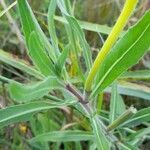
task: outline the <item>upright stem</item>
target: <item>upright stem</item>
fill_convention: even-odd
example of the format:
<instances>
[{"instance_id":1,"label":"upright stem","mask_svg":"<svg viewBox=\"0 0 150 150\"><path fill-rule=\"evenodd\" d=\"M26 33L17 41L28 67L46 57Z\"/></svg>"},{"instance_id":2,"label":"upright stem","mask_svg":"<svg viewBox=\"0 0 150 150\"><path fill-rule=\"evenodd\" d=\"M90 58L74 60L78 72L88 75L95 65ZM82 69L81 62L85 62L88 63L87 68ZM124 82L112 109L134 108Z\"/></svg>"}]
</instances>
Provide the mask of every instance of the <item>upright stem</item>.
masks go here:
<instances>
[{"instance_id":1,"label":"upright stem","mask_svg":"<svg viewBox=\"0 0 150 150\"><path fill-rule=\"evenodd\" d=\"M135 7L138 1L139 0L126 0L124 7L115 25L107 39L104 44L102 48L94 62L93 67L91 69L85 84L85 89L86 91L90 91L91 90L91 86L97 72L102 62L114 44L118 38L120 34L127 22Z\"/></svg>"}]
</instances>

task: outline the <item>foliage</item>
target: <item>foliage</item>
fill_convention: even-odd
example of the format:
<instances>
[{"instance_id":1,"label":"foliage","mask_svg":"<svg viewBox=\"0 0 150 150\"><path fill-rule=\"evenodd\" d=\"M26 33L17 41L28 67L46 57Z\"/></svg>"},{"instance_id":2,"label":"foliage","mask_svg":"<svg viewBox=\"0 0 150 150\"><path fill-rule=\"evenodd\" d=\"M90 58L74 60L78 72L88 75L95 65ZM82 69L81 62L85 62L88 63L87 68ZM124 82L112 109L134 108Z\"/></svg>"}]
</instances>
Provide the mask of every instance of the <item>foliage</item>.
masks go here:
<instances>
[{"instance_id":1,"label":"foliage","mask_svg":"<svg viewBox=\"0 0 150 150\"><path fill-rule=\"evenodd\" d=\"M48 28L51 38L47 38L40 26L27 0L17 0L17 5L19 9L20 17L26 44L28 54L34 66L30 65L27 61L21 59L1 50L0 51L0 62L17 69L28 79L21 83L0 74L0 81L5 85L9 95L11 103L6 108L0 109L0 129L4 130L12 126L17 125L24 122L25 126L21 125L20 130L26 134L27 139L21 140L21 149L63 149L97 149L101 150L118 149L124 149L128 150L139 149L141 141L149 138L149 134L150 106L137 111L133 106L129 107L125 104L123 97L121 95L125 95L138 97L142 101L143 99L150 100L150 88L146 86L138 85L134 82L141 79L148 81L150 80L149 70L133 71L126 71L139 61L148 50L150 46L150 11L147 11L137 23L124 33L122 30L136 4L136 0L132 1L132 7L129 5L131 1L127 0L123 12L123 16L117 24L112 30L110 36L116 36L106 40L108 47L109 48L99 52L98 57L104 52L105 54L96 68L93 63L91 49L86 39L83 29L90 30L96 32L101 32L107 34L110 32L110 28L106 26L99 26L95 30L96 24L78 21L73 14L72 10L72 6L69 0L51 0L49 6L47 18L48 22ZM64 23L64 27L68 42L61 43L57 34L57 30L54 19ZM104 93L111 93L109 108L104 104ZM57 8L62 17L54 15ZM4 144L7 140L4 137L0 142ZM91 70L96 69L91 76ZM0 13L0 17L6 12ZM16 149L15 145L10 148ZM116 42L119 36L121 38Z\"/></svg>"}]
</instances>

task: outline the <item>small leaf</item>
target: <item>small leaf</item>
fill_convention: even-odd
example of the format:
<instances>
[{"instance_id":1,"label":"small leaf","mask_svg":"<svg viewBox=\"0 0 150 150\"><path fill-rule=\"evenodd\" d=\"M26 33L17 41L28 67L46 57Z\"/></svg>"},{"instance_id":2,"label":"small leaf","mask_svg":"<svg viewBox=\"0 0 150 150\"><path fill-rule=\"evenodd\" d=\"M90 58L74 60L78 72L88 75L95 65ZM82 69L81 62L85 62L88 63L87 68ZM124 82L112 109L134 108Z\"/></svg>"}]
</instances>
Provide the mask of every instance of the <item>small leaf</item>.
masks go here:
<instances>
[{"instance_id":1,"label":"small leaf","mask_svg":"<svg viewBox=\"0 0 150 150\"><path fill-rule=\"evenodd\" d=\"M99 69L98 81L95 85L94 89L91 95L91 96L95 96L98 93L102 91L109 85L120 75L130 67L138 62L141 57L143 56L150 46L150 40L149 36L150 32L150 11L148 11L140 21L124 35L124 37L120 39L112 49L111 51L106 57L102 63L101 67Z\"/></svg>"},{"instance_id":2,"label":"small leaf","mask_svg":"<svg viewBox=\"0 0 150 150\"><path fill-rule=\"evenodd\" d=\"M46 142L44 141L57 142L69 142L74 141L72 142L79 141L84 141L93 140L94 138L94 136L89 132L82 131L78 130L72 130L74 131L69 130L67 131L55 131L47 133L42 134L35 137L30 140L30 143L39 142L39 141L42 142L40 141L44 142L42 141Z\"/></svg>"},{"instance_id":3,"label":"small leaf","mask_svg":"<svg viewBox=\"0 0 150 150\"><path fill-rule=\"evenodd\" d=\"M41 82L35 83L37 84L29 85L24 85L20 83L13 81L15 82L10 83L9 88L10 97L14 100L18 102L25 102L33 100L39 99L46 95L53 89L57 87L61 87L59 82L58 82L57 78L53 77L49 77L47 78Z\"/></svg>"}]
</instances>

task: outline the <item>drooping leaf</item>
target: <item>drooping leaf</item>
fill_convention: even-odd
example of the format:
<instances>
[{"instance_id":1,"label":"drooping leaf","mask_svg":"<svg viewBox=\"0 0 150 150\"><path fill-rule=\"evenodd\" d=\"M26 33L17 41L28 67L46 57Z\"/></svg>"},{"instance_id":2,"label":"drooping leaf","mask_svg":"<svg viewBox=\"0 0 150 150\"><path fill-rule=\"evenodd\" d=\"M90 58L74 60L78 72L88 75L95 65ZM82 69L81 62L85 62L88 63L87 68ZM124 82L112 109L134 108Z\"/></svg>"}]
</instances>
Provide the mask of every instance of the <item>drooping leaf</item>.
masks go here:
<instances>
[{"instance_id":1,"label":"drooping leaf","mask_svg":"<svg viewBox=\"0 0 150 150\"><path fill-rule=\"evenodd\" d=\"M74 131L68 130L66 131L55 131L47 133L42 134L35 137L30 140L30 144L31 143L42 141L60 142L64 142L79 141L84 141L93 140L94 138L93 134L92 133L78 130L72 130Z\"/></svg>"},{"instance_id":2,"label":"drooping leaf","mask_svg":"<svg viewBox=\"0 0 150 150\"><path fill-rule=\"evenodd\" d=\"M33 100L39 99L48 94L52 89L56 88L61 87L61 85L58 81L57 78L51 76L42 81L32 85L24 85L20 83L16 82L15 81L10 83L9 88L10 97L14 100L18 102L25 102Z\"/></svg>"},{"instance_id":3,"label":"drooping leaf","mask_svg":"<svg viewBox=\"0 0 150 150\"><path fill-rule=\"evenodd\" d=\"M58 108L62 106L70 105L74 103L74 101L67 101L59 103L51 103L47 101L40 101L36 102L32 102L25 104L16 105L9 107L3 108L5 109L0 109L0 128L2 128L3 127L11 124L17 122L30 120L30 117L34 114L41 111L46 110L53 108Z\"/></svg>"},{"instance_id":4,"label":"drooping leaf","mask_svg":"<svg viewBox=\"0 0 150 150\"><path fill-rule=\"evenodd\" d=\"M138 61L145 53L148 49L150 45L150 40L149 36L150 32L150 11L148 11L141 20L124 35L115 45L112 49L111 51L106 57L102 63L101 67L99 68L99 72L97 76L98 80L98 81L95 85L94 89L91 95L92 96L102 91L116 79L120 75L130 67L138 62Z\"/></svg>"}]
</instances>

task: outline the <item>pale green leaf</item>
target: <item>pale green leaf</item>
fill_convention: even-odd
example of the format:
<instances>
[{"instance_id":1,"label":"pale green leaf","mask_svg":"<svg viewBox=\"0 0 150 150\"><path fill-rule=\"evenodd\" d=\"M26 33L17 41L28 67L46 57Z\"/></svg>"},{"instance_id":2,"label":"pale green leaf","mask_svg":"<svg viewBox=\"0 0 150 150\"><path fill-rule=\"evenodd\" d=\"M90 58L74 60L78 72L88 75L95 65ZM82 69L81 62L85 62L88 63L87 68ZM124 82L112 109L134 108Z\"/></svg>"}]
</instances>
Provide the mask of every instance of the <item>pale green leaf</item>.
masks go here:
<instances>
[{"instance_id":1,"label":"pale green leaf","mask_svg":"<svg viewBox=\"0 0 150 150\"><path fill-rule=\"evenodd\" d=\"M45 77L38 71L33 68L33 66L32 66L27 62L21 59L20 59L15 55L11 55L11 54L4 51L0 49L0 62L7 64L24 72L28 74L37 78L37 79L41 79Z\"/></svg>"},{"instance_id":2,"label":"pale green leaf","mask_svg":"<svg viewBox=\"0 0 150 150\"><path fill-rule=\"evenodd\" d=\"M30 34L29 40L29 44L28 42L29 48L29 55L30 55L32 60L34 64L41 72L43 74L46 76L53 75L55 74L55 71L54 66L52 62L47 55L44 50L44 49L43 45L39 39L39 35L34 31Z\"/></svg>"},{"instance_id":3,"label":"pale green leaf","mask_svg":"<svg viewBox=\"0 0 150 150\"><path fill-rule=\"evenodd\" d=\"M17 122L30 120L30 117L34 114L41 111L46 110L53 108L58 108L63 106L70 105L74 103L74 101L67 101L59 103L51 103L47 101L39 101L35 102L31 102L26 104L15 105L10 107L3 108L5 109L0 109L0 128L2 128L3 127L11 124Z\"/></svg>"},{"instance_id":4,"label":"pale green leaf","mask_svg":"<svg viewBox=\"0 0 150 150\"><path fill-rule=\"evenodd\" d=\"M97 143L97 149L100 150L109 150L110 149L110 145L108 140L105 135L104 130L105 130L102 125L102 124L99 123L96 116L91 118L91 122L93 130L94 135L96 140L95 141L96 145Z\"/></svg>"},{"instance_id":5,"label":"pale green leaf","mask_svg":"<svg viewBox=\"0 0 150 150\"><path fill-rule=\"evenodd\" d=\"M150 107L143 109L139 111L129 120L122 125L125 126L129 126L127 127L132 126L136 126L143 123L144 122L149 122L150 120Z\"/></svg>"},{"instance_id":6,"label":"pale green leaf","mask_svg":"<svg viewBox=\"0 0 150 150\"><path fill-rule=\"evenodd\" d=\"M52 89L56 88L61 87L61 86L56 77L53 77L51 76L42 81L31 85L27 85L16 82L15 81L10 83L8 88L9 88L10 97L14 100L18 102L25 102L33 100L39 99L48 94Z\"/></svg>"},{"instance_id":7,"label":"pale green leaf","mask_svg":"<svg viewBox=\"0 0 150 150\"><path fill-rule=\"evenodd\" d=\"M84 141L93 140L94 138L93 134L92 134L89 132L82 131L78 130L72 130L74 131L68 130L66 131L55 131L47 133L42 134L35 137L30 140L30 143L45 141L58 142L64 142L79 141Z\"/></svg>"},{"instance_id":8,"label":"pale green leaf","mask_svg":"<svg viewBox=\"0 0 150 150\"><path fill-rule=\"evenodd\" d=\"M20 16L23 29L24 33L27 46L29 49L28 45L29 47L29 39L30 35L32 32L33 31L37 32L38 36L39 34L39 39L43 44L45 48L45 50L49 56L54 62L55 60L55 54L53 49L45 35L41 29L31 9L29 4L28 4L27 0L17 0L17 2L19 9Z\"/></svg>"}]
</instances>

